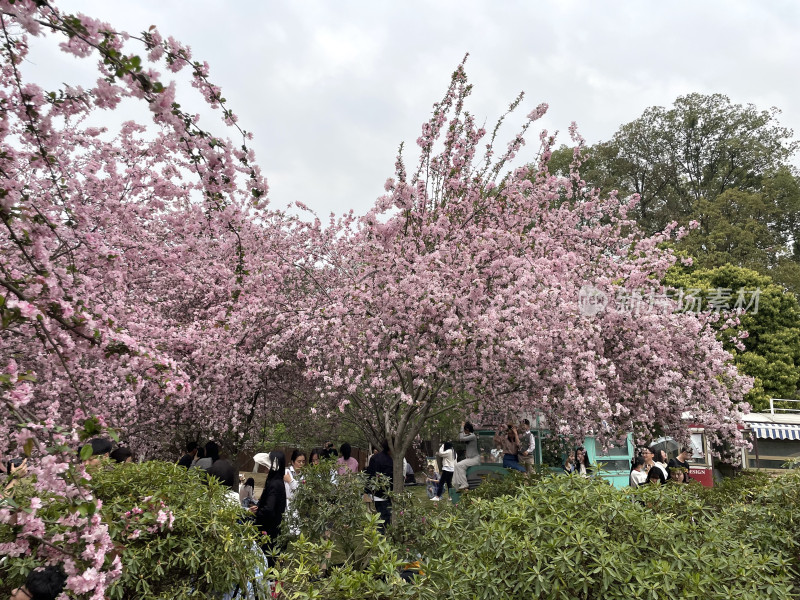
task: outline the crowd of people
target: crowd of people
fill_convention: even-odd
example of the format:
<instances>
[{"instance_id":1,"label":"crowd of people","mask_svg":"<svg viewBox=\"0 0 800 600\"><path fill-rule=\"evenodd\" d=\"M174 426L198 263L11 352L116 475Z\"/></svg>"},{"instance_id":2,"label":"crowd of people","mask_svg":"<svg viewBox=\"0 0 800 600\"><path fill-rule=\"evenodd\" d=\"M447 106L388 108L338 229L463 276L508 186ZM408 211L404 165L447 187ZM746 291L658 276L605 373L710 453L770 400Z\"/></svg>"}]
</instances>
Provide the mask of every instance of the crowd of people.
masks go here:
<instances>
[{"instance_id":1,"label":"crowd of people","mask_svg":"<svg viewBox=\"0 0 800 600\"><path fill-rule=\"evenodd\" d=\"M653 450L647 447L643 447L632 461L629 482L631 487L638 487L646 484L657 485L663 485L667 483L687 483L691 480L688 460L692 457L692 450L687 447L680 448L678 455L672 459L668 459L666 451L662 449Z\"/></svg>"},{"instance_id":2,"label":"crowd of people","mask_svg":"<svg viewBox=\"0 0 800 600\"><path fill-rule=\"evenodd\" d=\"M481 463L477 436L471 423L466 421L456 439L466 445L464 458L459 462L452 441L444 442L435 455L441 466L438 470L429 464L426 474L427 496L433 501L440 501L445 489L461 492L468 490L469 486L466 475L468 468ZM647 484L687 483L691 480L689 472L689 461L692 455L692 449L683 446L675 458L669 459L665 450L642 447L632 461L629 482L632 488ZM493 454L498 457L502 456L502 467L528 473L535 467L535 437L531 431L529 419L523 419L519 425L508 423L494 434L493 441L494 449ZM592 465L585 447L579 446L568 453L562 467L564 473L588 477L594 475L596 469Z\"/></svg>"},{"instance_id":3,"label":"crowd of people","mask_svg":"<svg viewBox=\"0 0 800 600\"><path fill-rule=\"evenodd\" d=\"M286 455L281 451L256 454L253 458L255 465L267 468L267 475L262 492L257 500L255 479L251 477L241 482L220 475L227 473L227 469L218 467L222 461L229 464L227 460L220 458L218 445L213 441L201 446L195 442L187 443L186 454L179 459L178 464L189 469L198 468L218 477L230 490L242 507L251 512L253 522L259 530L266 535L262 549L271 565L275 553L281 549L276 546L284 516L292 512L292 500L303 478L303 470L307 464L319 465L322 460L330 460L332 464L331 480L360 472L359 462L352 454L352 446L346 442L337 449L329 441L322 449L315 449L307 453L297 448L291 454L287 464ZM388 494L393 480L393 465L388 446L385 442L382 448L372 454L364 471L367 476L367 486L364 491L364 499L374 504L376 510L381 516L381 531L391 519L391 501ZM388 485L381 486L374 484L378 474L385 475Z\"/></svg>"},{"instance_id":4,"label":"crowd of people","mask_svg":"<svg viewBox=\"0 0 800 600\"><path fill-rule=\"evenodd\" d=\"M426 481L429 498L434 501L440 501L445 488L459 492L468 491L467 469L481 463L481 457L478 445L478 437L471 422L465 421L457 437L458 441L465 444L465 457L458 462L452 440L444 442L436 453L437 459L441 459L441 470L439 474L431 465L426 475ZM492 440L497 452L502 454L503 467L526 473L531 471L534 467L535 439L530 429L529 419L523 419L519 426L512 423L506 424L505 429L497 432Z\"/></svg>"}]
</instances>

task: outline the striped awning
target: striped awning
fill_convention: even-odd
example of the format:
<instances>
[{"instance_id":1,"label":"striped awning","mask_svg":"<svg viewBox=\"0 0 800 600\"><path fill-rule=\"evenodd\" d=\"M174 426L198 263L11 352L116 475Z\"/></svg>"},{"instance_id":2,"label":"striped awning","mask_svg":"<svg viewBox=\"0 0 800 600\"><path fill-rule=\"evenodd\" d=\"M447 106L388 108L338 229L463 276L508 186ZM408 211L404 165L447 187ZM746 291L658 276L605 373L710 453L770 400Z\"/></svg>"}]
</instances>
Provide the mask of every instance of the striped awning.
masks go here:
<instances>
[{"instance_id":1,"label":"striped awning","mask_svg":"<svg viewBox=\"0 0 800 600\"><path fill-rule=\"evenodd\" d=\"M751 423L750 426L755 435L759 438L788 440L800 440L800 425L780 424Z\"/></svg>"}]
</instances>

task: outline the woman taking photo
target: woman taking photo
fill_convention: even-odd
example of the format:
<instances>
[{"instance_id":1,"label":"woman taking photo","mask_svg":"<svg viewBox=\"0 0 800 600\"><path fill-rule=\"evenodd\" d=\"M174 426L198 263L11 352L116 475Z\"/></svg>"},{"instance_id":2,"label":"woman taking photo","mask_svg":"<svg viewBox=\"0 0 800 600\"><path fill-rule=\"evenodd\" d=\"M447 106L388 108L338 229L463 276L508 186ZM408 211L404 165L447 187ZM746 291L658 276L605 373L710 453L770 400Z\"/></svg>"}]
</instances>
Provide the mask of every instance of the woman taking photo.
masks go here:
<instances>
[{"instance_id":1,"label":"woman taking photo","mask_svg":"<svg viewBox=\"0 0 800 600\"><path fill-rule=\"evenodd\" d=\"M453 484L458 491L464 491L469 489L466 472L469 467L481 464L477 441L477 437L474 432L474 426L469 422L465 422L458 438L460 442L466 442L466 457L457 463L455 469L453 477Z\"/></svg>"},{"instance_id":2,"label":"woman taking photo","mask_svg":"<svg viewBox=\"0 0 800 600\"><path fill-rule=\"evenodd\" d=\"M505 434L499 431L494 435L494 440L495 447L503 453L503 467L509 469L513 469L526 473L526 469L518 462L518 456L520 444L518 434L515 425L511 424L507 424Z\"/></svg>"},{"instance_id":3,"label":"woman taking photo","mask_svg":"<svg viewBox=\"0 0 800 600\"><path fill-rule=\"evenodd\" d=\"M448 441L441 446L436 455L442 459L442 472L438 482L435 494L432 500L439 501L446 485L450 491L453 486L452 480L455 469L456 461L455 452L452 443Z\"/></svg>"}]
</instances>

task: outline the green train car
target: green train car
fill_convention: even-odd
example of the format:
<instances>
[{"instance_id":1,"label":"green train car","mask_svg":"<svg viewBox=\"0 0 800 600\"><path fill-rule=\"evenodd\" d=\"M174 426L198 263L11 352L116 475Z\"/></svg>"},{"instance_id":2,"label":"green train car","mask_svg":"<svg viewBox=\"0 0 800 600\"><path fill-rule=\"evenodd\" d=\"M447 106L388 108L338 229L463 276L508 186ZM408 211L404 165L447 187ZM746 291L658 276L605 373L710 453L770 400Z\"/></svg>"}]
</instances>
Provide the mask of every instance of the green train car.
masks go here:
<instances>
[{"instance_id":1,"label":"green train car","mask_svg":"<svg viewBox=\"0 0 800 600\"><path fill-rule=\"evenodd\" d=\"M596 467L593 476L602 477L617 488L628 487L631 462L636 452L636 447L631 433L616 444L604 449L591 437L585 438L582 445L586 449L590 463ZM471 489L478 486L486 477L501 477L508 471L502 467L502 455L494 449L493 437L495 432L489 429L476 430L481 458L481 464L467 469L467 478ZM568 447L564 441L554 439L546 429L531 428L536 442L535 463L537 467L549 469L555 474L563 473L563 467ZM711 453L702 427L690 427L691 443L693 454L690 460L690 476L705 486L713 485ZM670 459L678 454L679 444L670 438L661 438L648 445L654 449L665 449ZM453 501L458 501L460 495L452 490L450 496ZM454 444L458 450L460 444Z\"/></svg>"}]
</instances>

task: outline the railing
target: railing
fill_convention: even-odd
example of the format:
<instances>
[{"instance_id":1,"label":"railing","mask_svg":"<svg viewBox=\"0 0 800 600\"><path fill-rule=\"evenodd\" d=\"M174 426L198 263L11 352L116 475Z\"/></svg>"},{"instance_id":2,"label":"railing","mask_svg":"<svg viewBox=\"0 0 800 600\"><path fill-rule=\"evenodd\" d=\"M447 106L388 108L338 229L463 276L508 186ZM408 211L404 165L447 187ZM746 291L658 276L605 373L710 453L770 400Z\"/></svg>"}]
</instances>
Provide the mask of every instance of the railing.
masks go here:
<instances>
[{"instance_id":1,"label":"railing","mask_svg":"<svg viewBox=\"0 0 800 600\"><path fill-rule=\"evenodd\" d=\"M794 403L800 405L800 400L790 399L778 399L770 398L770 413L775 414L776 412L791 413L800 413L800 407L796 408L791 408L775 407L775 402L788 403Z\"/></svg>"}]
</instances>

